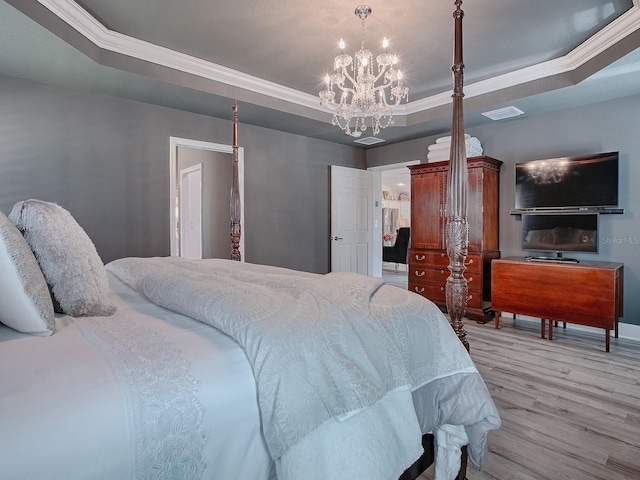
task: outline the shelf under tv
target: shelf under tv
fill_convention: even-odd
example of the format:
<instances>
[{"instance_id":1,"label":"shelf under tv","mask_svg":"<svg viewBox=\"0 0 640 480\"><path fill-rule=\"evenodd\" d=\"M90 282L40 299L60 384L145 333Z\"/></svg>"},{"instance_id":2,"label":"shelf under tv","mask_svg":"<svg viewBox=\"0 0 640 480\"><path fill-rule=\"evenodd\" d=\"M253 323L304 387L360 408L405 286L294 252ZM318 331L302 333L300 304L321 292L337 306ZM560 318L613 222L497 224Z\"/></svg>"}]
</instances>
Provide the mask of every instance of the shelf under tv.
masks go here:
<instances>
[{"instance_id":1,"label":"shelf under tv","mask_svg":"<svg viewBox=\"0 0 640 480\"><path fill-rule=\"evenodd\" d=\"M574 258L564 257L557 251L558 255L554 257L550 256L528 256L524 257L525 261L534 262L540 262L563 263L579 263L579 260Z\"/></svg>"},{"instance_id":2,"label":"shelf under tv","mask_svg":"<svg viewBox=\"0 0 640 480\"><path fill-rule=\"evenodd\" d=\"M555 213L588 213L611 214L624 214L624 209L615 207L555 207L553 208L535 208L513 209L510 212L511 215L519 215L531 213L537 213L541 214L548 213L550 214Z\"/></svg>"}]
</instances>

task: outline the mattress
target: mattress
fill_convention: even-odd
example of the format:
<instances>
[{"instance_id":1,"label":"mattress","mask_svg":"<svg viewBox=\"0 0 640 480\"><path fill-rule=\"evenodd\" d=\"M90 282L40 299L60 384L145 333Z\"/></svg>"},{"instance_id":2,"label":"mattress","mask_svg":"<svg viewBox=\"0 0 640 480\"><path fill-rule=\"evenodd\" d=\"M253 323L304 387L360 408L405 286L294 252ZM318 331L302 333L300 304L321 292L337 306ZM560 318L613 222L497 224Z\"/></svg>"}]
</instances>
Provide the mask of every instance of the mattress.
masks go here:
<instances>
[{"instance_id":1,"label":"mattress","mask_svg":"<svg viewBox=\"0 0 640 480\"><path fill-rule=\"evenodd\" d=\"M56 333L50 337L36 337L19 333L0 325L0 480L41 480L55 478L72 480L161 479L267 480L276 476L262 433L255 383L249 362L240 346L219 330L151 303L110 274L109 282L118 311L113 317L77 318L62 316L56 317ZM499 426L499 417L479 375L466 373L436 379L412 392L420 427L424 434L444 425L463 425L473 447L470 451L472 462L482 464L487 432Z\"/></svg>"}]
</instances>

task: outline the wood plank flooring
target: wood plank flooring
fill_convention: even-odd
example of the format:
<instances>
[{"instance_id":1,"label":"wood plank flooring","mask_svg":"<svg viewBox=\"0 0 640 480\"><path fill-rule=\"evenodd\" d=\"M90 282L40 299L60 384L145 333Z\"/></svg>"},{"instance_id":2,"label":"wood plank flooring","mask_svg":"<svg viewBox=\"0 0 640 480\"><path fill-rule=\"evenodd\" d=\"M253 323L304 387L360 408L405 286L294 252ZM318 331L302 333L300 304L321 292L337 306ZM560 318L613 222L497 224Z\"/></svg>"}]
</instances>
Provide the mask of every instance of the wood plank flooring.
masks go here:
<instances>
[{"instance_id":1,"label":"wood plank flooring","mask_svg":"<svg viewBox=\"0 0 640 480\"><path fill-rule=\"evenodd\" d=\"M485 381L500 412L503 426L489 435L489 454L482 472L470 464L467 473L468 480L621 480L640 479L640 342L611 338L611 353L604 353L604 334L598 329L589 332L555 328L553 341L540 339L539 322L513 321L503 316L501 329L495 331L493 321L483 325L468 320L465 326L471 348L471 355ZM433 478L433 469L419 477L424 480Z\"/></svg>"}]
</instances>

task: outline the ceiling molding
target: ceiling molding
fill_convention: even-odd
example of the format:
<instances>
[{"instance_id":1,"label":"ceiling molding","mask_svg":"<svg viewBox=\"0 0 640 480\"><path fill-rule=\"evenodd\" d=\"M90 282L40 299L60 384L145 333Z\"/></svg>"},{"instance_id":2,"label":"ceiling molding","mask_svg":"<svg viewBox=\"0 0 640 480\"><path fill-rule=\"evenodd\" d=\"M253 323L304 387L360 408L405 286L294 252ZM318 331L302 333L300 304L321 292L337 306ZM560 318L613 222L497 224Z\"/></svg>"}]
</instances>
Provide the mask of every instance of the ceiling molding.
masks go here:
<instances>
[{"instance_id":1,"label":"ceiling molding","mask_svg":"<svg viewBox=\"0 0 640 480\"><path fill-rule=\"evenodd\" d=\"M72 0L37 0L41 4L99 48L163 66L210 80L237 87L256 93L325 113L330 111L321 106L318 97L207 61L109 30ZM477 97L574 71L636 31L640 29L640 0L633 0L633 5L629 10L564 56L481 81L465 85L465 98ZM407 116L451 104L451 91L446 91L396 107L393 112L403 124Z\"/></svg>"},{"instance_id":2,"label":"ceiling molding","mask_svg":"<svg viewBox=\"0 0 640 480\"><path fill-rule=\"evenodd\" d=\"M326 110L320 107L319 98L279 84L253 76L210 62L113 31L106 28L81 7L72 0L38 0L38 2L98 47L105 50L135 58L221 83L238 87L260 94L324 112Z\"/></svg>"}]
</instances>

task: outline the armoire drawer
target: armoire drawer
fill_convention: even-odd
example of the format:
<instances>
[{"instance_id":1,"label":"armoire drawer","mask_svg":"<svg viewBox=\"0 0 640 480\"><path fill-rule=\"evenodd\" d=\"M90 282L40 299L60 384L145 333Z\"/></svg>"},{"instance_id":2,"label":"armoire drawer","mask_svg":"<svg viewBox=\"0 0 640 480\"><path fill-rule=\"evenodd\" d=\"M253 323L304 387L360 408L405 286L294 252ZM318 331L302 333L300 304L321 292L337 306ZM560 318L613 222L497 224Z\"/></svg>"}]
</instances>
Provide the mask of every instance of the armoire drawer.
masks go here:
<instances>
[{"instance_id":1,"label":"armoire drawer","mask_svg":"<svg viewBox=\"0 0 640 480\"><path fill-rule=\"evenodd\" d=\"M445 267L437 269L435 268L427 268L420 266L410 265L409 270L409 280L412 281L422 283L434 283L440 285L444 285L450 274L449 268ZM482 290L481 276L479 272L475 273L472 271L465 271L465 277L467 280L469 290L475 289Z\"/></svg>"},{"instance_id":2,"label":"armoire drawer","mask_svg":"<svg viewBox=\"0 0 640 480\"><path fill-rule=\"evenodd\" d=\"M410 279L408 285L408 290L419 294L427 298L437 304L442 306L446 306L446 287L444 283L440 285L431 283L422 283L414 281ZM467 304L468 307L475 308L482 308L482 291L469 288L469 298Z\"/></svg>"},{"instance_id":3,"label":"armoire drawer","mask_svg":"<svg viewBox=\"0 0 640 480\"><path fill-rule=\"evenodd\" d=\"M425 250L411 249L409 259L409 264L417 267L421 266L440 269L444 268L446 270L449 264L449 259L446 251L440 250ZM482 268L482 256L477 254L468 254L465 261L466 271L480 272Z\"/></svg>"}]
</instances>

